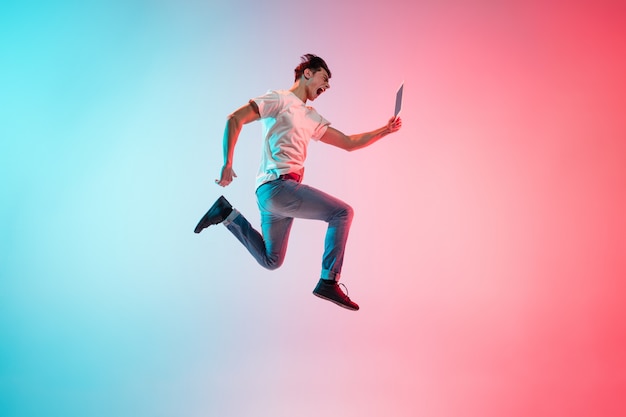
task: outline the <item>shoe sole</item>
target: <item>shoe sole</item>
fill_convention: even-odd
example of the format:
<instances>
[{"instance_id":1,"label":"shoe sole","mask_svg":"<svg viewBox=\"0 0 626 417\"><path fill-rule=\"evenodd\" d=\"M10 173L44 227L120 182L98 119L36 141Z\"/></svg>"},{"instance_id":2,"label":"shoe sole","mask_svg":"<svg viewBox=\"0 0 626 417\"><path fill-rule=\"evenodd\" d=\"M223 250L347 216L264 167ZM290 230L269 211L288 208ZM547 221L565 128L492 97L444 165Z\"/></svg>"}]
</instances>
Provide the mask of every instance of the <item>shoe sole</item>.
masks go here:
<instances>
[{"instance_id":1,"label":"shoe sole","mask_svg":"<svg viewBox=\"0 0 626 417\"><path fill-rule=\"evenodd\" d=\"M209 216L209 212L207 212L199 222L195 228L194 231L195 233L199 233L206 228L210 227L208 226L219 224L219 222L217 223L212 222L207 219L211 216Z\"/></svg>"},{"instance_id":2,"label":"shoe sole","mask_svg":"<svg viewBox=\"0 0 626 417\"><path fill-rule=\"evenodd\" d=\"M313 296L314 295L319 298L329 301L343 308L347 309L351 311L358 311L359 307L357 306L356 308L346 305L335 300L324 296L320 294L313 292Z\"/></svg>"},{"instance_id":3,"label":"shoe sole","mask_svg":"<svg viewBox=\"0 0 626 417\"><path fill-rule=\"evenodd\" d=\"M232 207L228 201L221 195L200 220L194 229L194 233L198 234L199 233L206 228L210 226L219 224L225 220L225 218L220 218L219 221L213 221L209 220L211 211L217 206L221 203L226 203L232 210Z\"/></svg>"}]
</instances>

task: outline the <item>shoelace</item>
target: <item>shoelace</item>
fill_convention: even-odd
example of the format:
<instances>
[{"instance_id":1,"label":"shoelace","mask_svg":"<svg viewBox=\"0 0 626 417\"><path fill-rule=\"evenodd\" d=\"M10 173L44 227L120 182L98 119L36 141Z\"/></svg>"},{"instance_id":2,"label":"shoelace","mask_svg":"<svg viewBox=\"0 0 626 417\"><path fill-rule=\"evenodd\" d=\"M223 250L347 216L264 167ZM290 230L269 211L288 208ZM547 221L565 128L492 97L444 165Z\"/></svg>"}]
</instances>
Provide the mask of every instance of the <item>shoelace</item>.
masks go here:
<instances>
[{"instance_id":1,"label":"shoelace","mask_svg":"<svg viewBox=\"0 0 626 417\"><path fill-rule=\"evenodd\" d=\"M343 287L344 291L343 292L345 297L349 300L350 300L349 296L348 295L348 290L346 286L342 283L338 283L339 286Z\"/></svg>"}]
</instances>

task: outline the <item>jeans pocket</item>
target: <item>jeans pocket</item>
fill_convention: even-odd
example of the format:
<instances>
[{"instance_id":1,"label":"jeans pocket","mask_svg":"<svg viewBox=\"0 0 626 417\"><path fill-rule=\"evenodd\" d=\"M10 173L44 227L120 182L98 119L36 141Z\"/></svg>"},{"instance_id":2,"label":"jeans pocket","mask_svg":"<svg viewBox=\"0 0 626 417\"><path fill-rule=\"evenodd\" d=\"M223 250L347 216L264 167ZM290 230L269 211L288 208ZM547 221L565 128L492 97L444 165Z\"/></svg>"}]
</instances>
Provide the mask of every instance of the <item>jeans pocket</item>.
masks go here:
<instances>
[{"instance_id":1,"label":"jeans pocket","mask_svg":"<svg viewBox=\"0 0 626 417\"><path fill-rule=\"evenodd\" d=\"M258 206L261 211L269 211L268 209L270 205L271 200L277 196L283 189L286 181L279 180L275 180L266 183L257 188L256 193Z\"/></svg>"}]
</instances>

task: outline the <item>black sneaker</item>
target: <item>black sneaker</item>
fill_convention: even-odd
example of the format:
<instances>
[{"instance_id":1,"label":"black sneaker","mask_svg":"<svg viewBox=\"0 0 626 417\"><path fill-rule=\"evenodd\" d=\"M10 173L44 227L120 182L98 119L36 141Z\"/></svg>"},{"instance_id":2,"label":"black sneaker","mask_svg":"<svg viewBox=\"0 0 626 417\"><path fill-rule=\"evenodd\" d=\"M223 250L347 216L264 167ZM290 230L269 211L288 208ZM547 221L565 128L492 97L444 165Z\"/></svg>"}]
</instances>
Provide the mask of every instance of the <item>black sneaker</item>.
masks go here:
<instances>
[{"instance_id":1,"label":"black sneaker","mask_svg":"<svg viewBox=\"0 0 626 417\"><path fill-rule=\"evenodd\" d=\"M230 203L222 196L220 196L198 223L194 230L195 233L200 233L204 229L211 225L219 224L225 220L232 211L232 207Z\"/></svg>"},{"instance_id":2,"label":"black sneaker","mask_svg":"<svg viewBox=\"0 0 626 417\"><path fill-rule=\"evenodd\" d=\"M341 290L338 283L334 281L320 279L316 287L313 292L314 295L332 302L340 306L353 311L359 310L359 306L355 303L351 301L347 294L347 290L345 285L341 284L346 291L346 294Z\"/></svg>"}]
</instances>

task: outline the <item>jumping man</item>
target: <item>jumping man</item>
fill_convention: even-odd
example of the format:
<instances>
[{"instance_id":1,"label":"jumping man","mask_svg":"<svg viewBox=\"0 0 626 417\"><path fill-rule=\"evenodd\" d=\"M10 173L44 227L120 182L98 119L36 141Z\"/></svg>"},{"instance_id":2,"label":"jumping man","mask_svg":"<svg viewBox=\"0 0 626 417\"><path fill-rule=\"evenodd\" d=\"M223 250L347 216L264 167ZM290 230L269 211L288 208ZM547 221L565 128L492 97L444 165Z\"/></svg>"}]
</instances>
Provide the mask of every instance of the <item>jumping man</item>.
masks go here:
<instances>
[{"instance_id":1,"label":"jumping man","mask_svg":"<svg viewBox=\"0 0 626 417\"><path fill-rule=\"evenodd\" d=\"M328 223L320 279L312 294L351 310L358 310L359 306L344 293L338 284L342 267L346 242L354 211L348 204L319 190L302 183L308 144L311 139L335 146L348 151L363 148L400 129L402 123L400 118L392 117L384 127L368 132L348 136L330 126L330 122L317 113L314 108L306 105L308 100L313 101L330 88L331 72L323 59L307 53L295 70L295 82L289 90L271 90L264 95L253 99L228 116L223 139L224 164L217 184L223 187L228 186L236 176L233 167L234 149L243 125L258 120L262 120L264 139L261 163L256 180L256 194L261 216L261 233L254 229L243 215L221 196L201 219L194 231L199 233L208 226L221 223L242 243L261 266L273 270L281 266L284 260L290 231L294 218L322 220Z\"/></svg>"}]
</instances>

